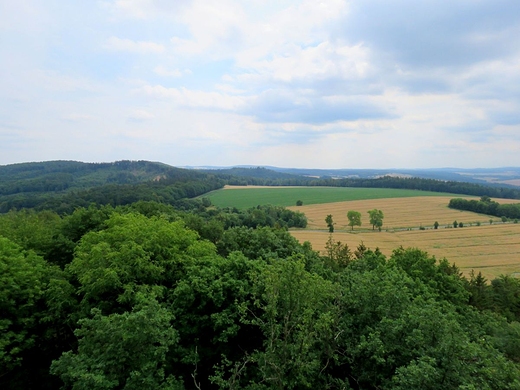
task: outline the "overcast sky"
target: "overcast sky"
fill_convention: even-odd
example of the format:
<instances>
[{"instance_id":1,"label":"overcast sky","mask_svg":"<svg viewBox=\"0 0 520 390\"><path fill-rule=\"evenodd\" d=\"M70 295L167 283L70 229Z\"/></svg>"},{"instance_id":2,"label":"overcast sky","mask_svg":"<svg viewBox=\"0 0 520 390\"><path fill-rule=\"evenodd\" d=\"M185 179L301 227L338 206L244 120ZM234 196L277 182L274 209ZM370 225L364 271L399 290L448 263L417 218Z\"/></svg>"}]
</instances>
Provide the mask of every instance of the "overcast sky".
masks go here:
<instances>
[{"instance_id":1,"label":"overcast sky","mask_svg":"<svg viewBox=\"0 0 520 390\"><path fill-rule=\"evenodd\" d=\"M403 168L520 166L520 0L365 0L289 1L241 0L197 1L183 0L0 0L0 164L57 159L96 162L126 159L159 161L176 166L229 165L249 164L315 168Z\"/></svg>"}]
</instances>

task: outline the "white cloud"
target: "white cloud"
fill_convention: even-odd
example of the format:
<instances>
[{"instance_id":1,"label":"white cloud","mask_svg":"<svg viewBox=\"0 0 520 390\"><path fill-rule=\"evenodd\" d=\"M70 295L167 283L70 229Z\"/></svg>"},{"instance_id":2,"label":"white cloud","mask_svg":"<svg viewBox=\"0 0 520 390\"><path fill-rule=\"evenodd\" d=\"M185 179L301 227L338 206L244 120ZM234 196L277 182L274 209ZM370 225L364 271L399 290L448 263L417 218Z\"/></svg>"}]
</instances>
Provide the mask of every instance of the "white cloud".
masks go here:
<instances>
[{"instance_id":1,"label":"white cloud","mask_svg":"<svg viewBox=\"0 0 520 390\"><path fill-rule=\"evenodd\" d=\"M218 92L210 92L191 90L184 88L169 88L159 85L151 86L150 84L139 89L138 91L154 98L167 99L179 106L193 108L200 108L224 110L235 110L244 105L246 98L237 96L226 95Z\"/></svg>"},{"instance_id":2,"label":"white cloud","mask_svg":"<svg viewBox=\"0 0 520 390\"><path fill-rule=\"evenodd\" d=\"M181 70L176 68L172 69L167 68L161 65L155 67L153 71L157 74L164 77L172 77L176 78L181 77L184 75L187 75L192 74L191 70L187 69Z\"/></svg>"},{"instance_id":3,"label":"white cloud","mask_svg":"<svg viewBox=\"0 0 520 390\"><path fill-rule=\"evenodd\" d=\"M304 80L312 82L328 79L350 80L364 78L370 70L367 50L361 45L352 46L344 45L335 45L328 41L324 41L316 46L302 48L298 46L293 47L291 51L282 56L276 55L270 60L264 59L253 64L255 71L252 75L246 74L238 77L244 79L259 77L276 81L289 82L296 80Z\"/></svg>"},{"instance_id":4,"label":"white cloud","mask_svg":"<svg viewBox=\"0 0 520 390\"><path fill-rule=\"evenodd\" d=\"M85 114L72 113L72 114L65 115L63 118L64 120L74 122L79 122L88 121L93 119L93 116Z\"/></svg>"},{"instance_id":5,"label":"white cloud","mask_svg":"<svg viewBox=\"0 0 520 390\"><path fill-rule=\"evenodd\" d=\"M100 1L99 3L104 9L108 9L116 18L121 19L154 20L153 19L166 17L170 18L174 18L180 9L186 4L190 2L190 0L117 0L112 1Z\"/></svg>"},{"instance_id":6,"label":"white cloud","mask_svg":"<svg viewBox=\"0 0 520 390\"><path fill-rule=\"evenodd\" d=\"M161 44L153 42L145 41L135 41L128 39L123 39L113 36L106 41L104 47L105 49L117 51L123 51L142 54L153 53L161 53L165 51L165 47Z\"/></svg>"},{"instance_id":7,"label":"white cloud","mask_svg":"<svg viewBox=\"0 0 520 390\"><path fill-rule=\"evenodd\" d=\"M142 109L136 109L130 114L129 119L135 121L143 121L155 118L155 115L146 110Z\"/></svg>"},{"instance_id":8,"label":"white cloud","mask_svg":"<svg viewBox=\"0 0 520 390\"><path fill-rule=\"evenodd\" d=\"M110 2L100 2L105 8L109 8L113 12L122 16L127 17L140 19L144 19L150 16L152 11L154 10L153 4L153 0L117 0L112 3Z\"/></svg>"}]
</instances>

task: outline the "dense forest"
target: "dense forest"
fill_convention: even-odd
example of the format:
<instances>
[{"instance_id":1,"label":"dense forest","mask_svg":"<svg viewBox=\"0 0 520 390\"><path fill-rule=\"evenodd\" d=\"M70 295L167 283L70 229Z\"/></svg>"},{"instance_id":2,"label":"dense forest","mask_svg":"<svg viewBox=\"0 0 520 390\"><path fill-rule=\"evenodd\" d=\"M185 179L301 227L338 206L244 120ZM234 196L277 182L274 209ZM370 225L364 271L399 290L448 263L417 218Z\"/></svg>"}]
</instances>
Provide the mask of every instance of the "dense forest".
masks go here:
<instances>
[{"instance_id":1,"label":"dense forest","mask_svg":"<svg viewBox=\"0 0 520 390\"><path fill-rule=\"evenodd\" d=\"M0 323L0 386L4 389L227 389L299 389L303 388L356 389L520 389L520 282L516 279L503 276L489 283L479 275L463 278L454 264L437 260L421 250L397 248L389 258L360 244L356 249L330 239L325 256L313 251L309 244L299 244L282 225L287 216L282 208L262 207L246 211L216 210L201 202L189 212L148 200L125 206L93 206L63 216L51 211L16 210L0 216L0 301L2 316Z\"/></svg>"},{"instance_id":2,"label":"dense forest","mask_svg":"<svg viewBox=\"0 0 520 390\"><path fill-rule=\"evenodd\" d=\"M520 389L520 280L505 275L488 282L479 274L464 278L455 265L414 248L397 248L389 258L361 243L352 248L330 237L325 254L314 251L309 243L300 244L286 229L307 226L305 215L277 206L263 205L245 210L216 208L201 194L235 180L297 180L273 176L259 168L251 178L181 170L145 162L90 165L57 162L47 166L44 162L17 167L11 166L2 187L0 227L0 388L7 389L370 389ZM431 186L443 191L452 184L425 180L384 178L361 183L377 186ZM308 185L355 185L350 180L302 180ZM496 189L477 186L482 192ZM484 194L481 202L492 203Z\"/></svg>"},{"instance_id":3,"label":"dense forest","mask_svg":"<svg viewBox=\"0 0 520 390\"><path fill-rule=\"evenodd\" d=\"M68 161L55 161L53 162L16 164L0 167L0 175L2 179L0 187L0 213L4 213L12 209L33 208L37 210L52 210L62 214L72 213L77 207L88 207L91 203L114 206L131 204L140 200L153 201L182 207L183 199L195 197L224 186L226 181L213 175L191 170L176 168L163 164L144 161L121 161L113 163L83 163Z\"/></svg>"}]
</instances>

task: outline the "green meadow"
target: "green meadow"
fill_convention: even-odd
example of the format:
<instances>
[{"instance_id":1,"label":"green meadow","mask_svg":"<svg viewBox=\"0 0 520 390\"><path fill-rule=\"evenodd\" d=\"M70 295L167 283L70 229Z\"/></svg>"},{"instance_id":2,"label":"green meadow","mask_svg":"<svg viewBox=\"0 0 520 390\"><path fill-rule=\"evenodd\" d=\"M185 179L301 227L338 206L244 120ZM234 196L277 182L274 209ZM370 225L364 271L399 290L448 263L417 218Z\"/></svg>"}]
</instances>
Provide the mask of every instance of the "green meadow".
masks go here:
<instances>
[{"instance_id":1,"label":"green meadow","mask_svg":"<svg viewBox=\"0 0 520 390\"><path fill-rule=\"evenodd\" d=\"M208 197L215 206L222 207L235 207L239 209L243 209L267 204L285 206L294 206L299 199L305 205L356 200L395 198L425 196L455 196L451 194L416 190L398 189L364 188L328 187L253 187L247 188L241 187L235 188L231 187L211 192L203 196Z\"/></svg>"}]
</instances>

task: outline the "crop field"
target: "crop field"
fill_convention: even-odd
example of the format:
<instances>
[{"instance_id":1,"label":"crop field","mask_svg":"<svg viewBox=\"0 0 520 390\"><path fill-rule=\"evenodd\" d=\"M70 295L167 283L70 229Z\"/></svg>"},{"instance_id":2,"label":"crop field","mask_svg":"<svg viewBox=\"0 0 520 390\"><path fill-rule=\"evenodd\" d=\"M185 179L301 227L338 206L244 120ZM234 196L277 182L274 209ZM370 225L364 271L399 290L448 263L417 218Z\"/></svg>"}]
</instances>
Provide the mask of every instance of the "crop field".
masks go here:
<instances>
[{"instance_id":1,"label":"crop field","mask_svg":"<svg viewBox=\"0 0 520 390\"><path fill-rule=\"evenodd\" d=\"M335 223L335 231L333 235L336 241L347 243L353 251L361 241L372 250L377 247L386 255L391 255L392 251L400 246L419 248L438 258L447 258L450 263L455 263L466 276L473 270L477 273L481 272L489 280L503 274L520 276L520 224L502 223L501 218L447 208L450 198L466 196L410 190L324 187L240 187L236 186L206 194L216 206L246 208L262 204L281 205L304 213L308 219L308 228L301 230L291 230L291 234L301 242L309 241L315 250L323 251L329 235L325 221L326 215L331 214ZM374 231L370 225L367 210L380 209L384 214L382 232ZM362 226L351 229L348 225L347 212L351 210L358 211L362 214ZM453 221L463 222L464 228L453 228ZM492 199L500 203L511 203L520 201L514 200ZM436 220L439 224L439 229L434 230L433 225ZM297 200L301 200L304 206L295 206Z\"/></svg>"},{"instance_id":2,"label":"crop field","mask_svg":"<svg viewBox=\"0 0 520 390\"><path fill-rule=\"evenodd\" d=\"M520 224L503 224L498 224L456 228L440 228L436 230L421 230L389 232L361 232L357 233L337 232L333 233L334 240L348 244L353 251L361 241L368 247L372 249L379 247L382 253L389 256L398 246L419 248L440 259L446 257L450 263L455 263L466 276L472 271L481 272L489 281L501 274L520 276ZM322 231L299 230L290 233L301 242L309 241L315 250L323 251L330 234Z\"/></svg>"},{"instance_id":3,"label":"crop field","mask_svg":"<svg viewBox=\"0 0 520 390\"><path fill-rule=\"evenodd\" d=\"M336 230L351 230L348 225L347 212L353 210L361 213L362 224L361 229L370 229L368 210L379 209L384 212L383 230L392 229L415 228L432 226L436 220L442 226L451 225L455 220L465 225L474 224L478 221L482 223L489 222L490 216L447 208L449 201L455 196L451 196L419 196L407 198L392 198L350 201L321 204L288 207L289 209L301 211L308 217L308 229L326 229L325 216L332 214ZM356 231L361 228L355 227ZM498 221L498 217L493 218Z\"/></svg>"},{"instance_id":4,"label":"crop field","mask_svg":"<svg viewBox=\"0 0 520 390\"><path fill-rule=\"evenodd\" d=\"M354 250L361 241L368 247L374 249L378 246L385 255L390 255L398 246L419 248L438 258L447 258L450 263L455 263L467 276L470 271L481 272L486 278L491 279L501 274L520 276L520 224L502 223L499 218L464 211L452 210L447 207L450 197L416 197L412 198L381 199L333 203L289 208L303 211L310 221L307 229L290 231L300 242L309 241L315 250L323 251L329 236L324 219L328 214L332 214L336 223L333 235L334 239L348 244ZM381 209L385 214L382 232L372 231L367 211L374 208ZM348 210L360 211L362 215L362 226L351 231L346 216ZM453 228L453 220L464 223L464 228ZM435 230L431 227L436 220L440 223L439 229ZM501 203L519 201L507 200L496 200ZM421 225L426 230L418 230ZM493 224L488 223L493 218ZM479 221L482 226L476 226Z\"/></svg>"},{"instance_id":5,"label":"crop field","mask_svg":"<svg viewBox=\"0 0 520 390\"><path fill-rule=\"evenodd\" d=\"M464 197L457 195L423 191L399 189L361 188L329 187L287 187L227 186L223 189L219 190L203 195L209 198L214 205L220 207L235 207L239 209L254 207L267 204L283 206L294 206L297 200L301 200L304 205L321 204L333 202L373 199L394 198L407 198L421 196L435 196L444 195L452 197Z\"/></svg>"}]
</instances>

